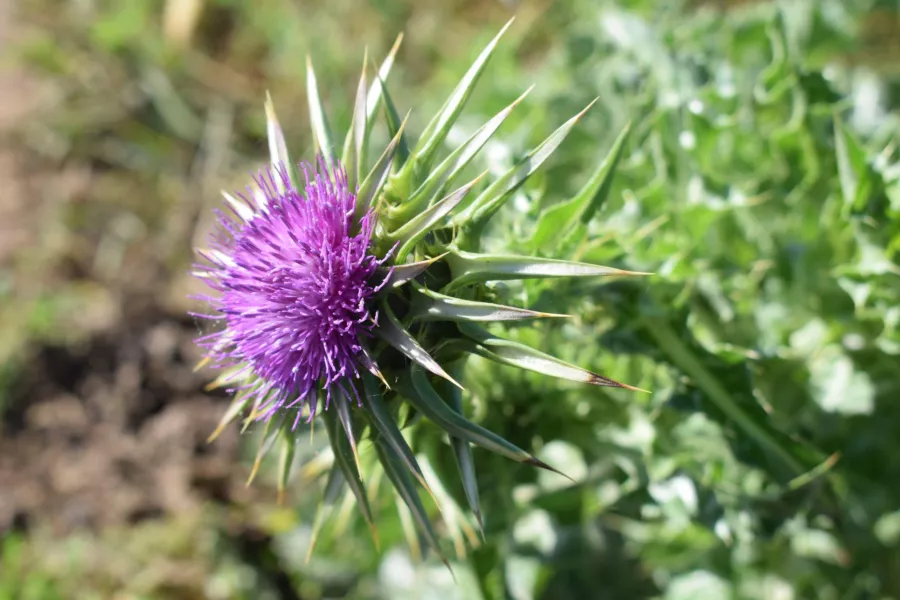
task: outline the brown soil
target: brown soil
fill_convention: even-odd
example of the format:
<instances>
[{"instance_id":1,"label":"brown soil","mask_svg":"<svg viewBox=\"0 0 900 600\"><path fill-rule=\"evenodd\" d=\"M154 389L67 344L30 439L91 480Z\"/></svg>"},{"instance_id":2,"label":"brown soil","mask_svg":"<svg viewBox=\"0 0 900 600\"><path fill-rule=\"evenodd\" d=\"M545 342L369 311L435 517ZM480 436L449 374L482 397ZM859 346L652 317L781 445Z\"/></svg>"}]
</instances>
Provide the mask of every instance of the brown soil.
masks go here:
<instances>
[{"instance_id":1,"label":"brown soil","mask_svg":"<svg viewBox=\"0 0 900 600\"><path fill-rule=\"evenodd\" d=\"M212 444L205 443L227 403L202 391L204 378L194 373L184 357L193 355L191 324L151 310L142 316L129 319L117 329L91 339L75 348L38 347L13 391L11 406L4 417L0 454L0 530L38 520L51 523L56 530L64 531L73 527L127 523L169 512L185 512L207 499L228 500L232 490L242 487L237 458L238 434L233 427Z\"/></svg>"}]
</instances>

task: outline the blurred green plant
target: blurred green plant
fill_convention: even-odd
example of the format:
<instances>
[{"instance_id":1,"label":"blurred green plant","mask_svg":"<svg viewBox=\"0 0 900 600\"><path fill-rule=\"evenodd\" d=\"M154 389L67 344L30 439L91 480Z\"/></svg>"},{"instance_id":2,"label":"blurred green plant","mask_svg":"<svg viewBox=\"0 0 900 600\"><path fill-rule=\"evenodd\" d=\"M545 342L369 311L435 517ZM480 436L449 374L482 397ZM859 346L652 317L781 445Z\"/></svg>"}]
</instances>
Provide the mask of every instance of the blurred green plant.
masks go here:
<instances>
[{"instance_id":1,"label":"blurred green plant","mask_svg":"<svg viewBox=\"0 0 900 600\"><path fill-rule=\"evenodd\" d=\"M522 2L519 19L447 140L452 148L516 98L524 84L536 86L504 123L503 144L491 143L466 175L505 172L568 117L599 95L600 99L551 160L515 193L486 234L485 251L513 244L519 251L609 265L626 256L632 268L658 273L652 284L498 284L495 292L524 306L579 315L572 323L526 329L507 327L491 331L652 391L648 398L585 390L475 359L467 366L465 407L474 420L571 475L576 484L475 452L487 542L454 568L458 584L429 562L419 565L400 547L404 524L377 502L384 555L373 554L364 529L350 519L322 540L306 565L318 493L305 493L322 439L298 446L297 462L312 465L292 473L299 508L273 511L264 526L274 535L273 551L306 596L370 597L421 598L427 591L467 598L884 598L900 596L898 448L898 267L900 175L895 145L898 134L894 5L875 1L793 0L782 2L596 2L563 0L551 6ZM360 45L345 42L358 36L379 57L388 50L398 20L407 19L404 64L409 74L391 81L391 94L402 114L406 97L424 98L416 113L434 112L488 36L506 18L448 17L449 8L384 1L349 10L302 12L276 1L258 9L210 1L190 47L175 51L148 29L135 40L103 32L103 43L122 39L114 53L78 32L32 40L27 56L64 82L65 102L31 131L29 149L98 162L117 175L101 172L93 201L69 214L68 229L90 241L101 238L110 214L133 212L150 233L121 238L128 247L150 243L164 268L182 268L189 244L168 244L179 236L176 206L188 191L208 199L235 180L187 186L179 177L206 147L196 123L217 115L234 125L228 156L218 167L243 174L265 156L265 122L256 102L268 87L278 103L288 137L309 150L299 57L315 46L320 90L344 90L327 98L337 128L349 126ZM593 166L622 147L615 178L586 216L566 202L588 186ZM455 468L453 449L435 428L419 427L414 438L436 470ZM467 503L462 487L448 483L446 492L462 506ZM275 480L278 465L262 464L259 478ZM102 84L84 75L84 64L103 73ZM456 35L435 35L438 25Z\"/></svg>"}]
</instances>

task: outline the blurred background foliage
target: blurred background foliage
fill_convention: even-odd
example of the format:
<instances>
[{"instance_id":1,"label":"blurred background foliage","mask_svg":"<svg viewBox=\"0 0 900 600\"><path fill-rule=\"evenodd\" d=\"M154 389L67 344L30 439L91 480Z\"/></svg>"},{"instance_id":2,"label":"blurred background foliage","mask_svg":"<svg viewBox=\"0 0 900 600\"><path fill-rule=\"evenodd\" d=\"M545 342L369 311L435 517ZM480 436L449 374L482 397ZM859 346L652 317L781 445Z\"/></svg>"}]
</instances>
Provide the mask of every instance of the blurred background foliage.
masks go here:
<instances>
[{"instance_id":1,"label":"blurred background foliage","mask_svg":"<svg viewBox=\"0 0 900 600\"><path fill-rule=\"evenodd\" d=\"M0 10L4 70L0 80L0 168L6 183L0 206L0 598L509 598L900 599L900 411L900 166L896 145L900 132L900 7L895 0L404 1L180 0L34 0ZM187 275L192 246L205 235L221 189L239 189L266 157L263 99L269 90L296 157L311 153L304 85L304 56L311 53L332 120L346 128L364 48L379 61L402 31L405 38L388 88L414 128L438 108L479 49L512 14L518 15L449 141L457 144L531 84L535 86L473 169L500 172L594 98L600 99L547 165L495 220L487 246L653 271L656 276L637 282L532 282L498 288L534 308L578 315L570 322L506 328L505 335L647 390L649 394L579 386L474 360L466 367L467 402L479 422L563 469L576 483L477 451L487 541L452 564L455 578L436 560L412 557L390 506L379 507L380 553L356 519L324 535L309 562L305 560L320 489L311 445L283 506L276 505L271 465L246 489L254 437L231 432L209 447L205 442L227 400L202 390L208 373L195 374L197 324L184 315L197 284ZM559 237L571 199L629 124L613 186L579 236ZM451 451L427 424L415 432L433 462L452 463Z\"/></svg>"}]
</instances>

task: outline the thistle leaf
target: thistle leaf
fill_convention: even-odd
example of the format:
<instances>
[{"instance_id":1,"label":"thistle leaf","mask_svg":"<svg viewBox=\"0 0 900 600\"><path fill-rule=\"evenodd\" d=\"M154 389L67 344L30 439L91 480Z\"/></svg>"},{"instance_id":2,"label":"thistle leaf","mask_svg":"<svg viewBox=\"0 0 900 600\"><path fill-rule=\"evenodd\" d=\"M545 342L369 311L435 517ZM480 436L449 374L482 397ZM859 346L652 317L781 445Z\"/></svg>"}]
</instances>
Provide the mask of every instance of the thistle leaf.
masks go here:
<instances>
[{"instance_id":1,"label":"thistle leaf","mask_svg":"<svg viewBox=\"0 0 900 600\"><path fill-rule=\"evenodd\" d=\"M393 240L398 242L402 245L396 255L398 260L402 260L411 252L415 245L419 241L462 201L471 190L487 173L487 171L450 194L442 200L419 214L389 236Z\"/></svg>"},{"instance_id":2,"label":"thistle leaf","mask_svg":"<svg viewBox=\"0 0 900 600\"><path fill-rule=\"evenodd\" d=\"M284 496L291 469L295 455L296 438L292 435L291 429L282 429L282 440L277 489L278 497L277 501L279 505L283 504Z\"/></svg>"},{"instance_id":3,"label":"thistle leaf","mask_svg":"<svg viewBox=\"0 0 900 600\"><path fill-rule=\"evenodd\" d=\"M350 410L350 402L343 390L338 390L334 398L334 403L340 422L345 433L353 455L354 461L357 469L361 474L362 470L360 465L356 435L354 431L352 417Z\"/></svg>"},{"instance_id":4,"label":"thistle leaf","mask_svg":"<svg viewBox=\"0 0 900 600\"><path fill-rule=\"evenodd\" d=\"M483 519L480 504L477 480L471 444L461 438L454 436L450 436L450 440L454 453L455 460L458 468L467 502L477 521L482 538L484 540L484 532ZM461 416L464 416L461 390L444 385L443 396L447 399L447 403L451 409ZM459 367L451 369L456 376L458 373Z\"/></svg>"},{"instance_id":5,"label":"thistle leaf","mask_svg":"<svg viewBox=\"0 0 900 600\"><path fill-rule=\"evenodd\" d=\"M267 421L248 479L245 485L249 486L255 478L261 465L262 461L272 448L278 436L281 425L286 419L282 418L276 430L275 425L276 419L272 418Z\"/></svg>"},{"instance_id":6,"label":"thistle leaf","mask_svg":"<svg viewBox=\"0 0 900 600\"><path fill-rule=\"evenodd\" d=\"M411 163L415 165L415 169L427 170L435 153L444 139L460 113L502 36L510 26L514 19L510 19L479 55L464 76L440 111L427 125L413 152L413 159Z\"/></svg>"},{"instance_id":7,"label":"thistle leaf","mask_svg":"<svg viewBox=\"0 0 900 600\"><path fill-rule=\"evenodd\" d=\"M217 426L207 439L207 443L211 443L223 432L225 428L238 418L243 411L250 405L251 395L240 394L235 396L225 413L224 413Z\"/></svg>"},{"instance_id":8,"label":"thistle leaf","mask_svg":"<svg viewBox=\"0 0 900 600\"><path fill-rule=\"evenodd\" d=\"M512 111L527 95L535 87L531 85L521 96L486 123L436 167L413 194L408 203L398 208L398 214L402 217L430 204L461 172L494 134Z\"/></svg>"},{"instance_id":9,"label":"thistle leaf","mask_svg":"<svg viewBox=\"0 0 900 600\"><path fill-rule=\"evenodd\" d=\"M433 258L417 262L396 265L390 270L384 267L379 267L378 274L388 279L384 285L384 289L394 289L400 287L415 278L422 273L430 266L445 256L446 253Z\"/></svg>"},{"instance_id":10,"label":"thistle leaf","mask_svg":"<svg viewBox=\"0 0 900 600\"><path fill-rule=\"evenodd\" d=\"M372 86L368 91L366 103L367 123L367 136L374 122L374 118L375 114L379 108L382 98L383 82L386 82L403 39L402 32L396 39L388 55L377 70Z\"/></svg>"},{"instance_id":11,"label":"thistle leaf","mask_svg":"<svg viewBox=\"0 0 900 600\"><path fill-rule=\"evenodd\" d=\"M423 370L415 365L411 365L410 374L403 377L410 381L404 381L404 398L420 412L449 434L511 459L543 468L557 473L561 473L498 435L470 421L449 407L432 387Z\"/></svg>"},{"instance_id":12,"label":"thistle leaf","mask_svg":"<svg viewBox=\"0 0 900 600\"><path fill-rule=\"evenodd\" d=\"M367 412L370 422L386 443L392 447L397 456L425 489L433 497L431 490L425 480L420 467L411 449L402 434L394 418L383 401L381 392L376 382L370 377L363 375L366 397L366 401L363 405L363 409Z\"/></svg>"},{"instance_id":13,"label":"thistle leaf","mask_svg":"<svg viewBox=\"0 0 900 600\"><path fill-rule=\"evenodd\" d=\"M310 543L305 560L308 564L322 528L331 515L338 499L345 488L346 480L339 465L335 462L329 472L322 500L319 504L312 528Z\"/></svg>"},{"instance_id":14,"label":"thistle leaf","mask_svg":"<svg viewBox=\"0 0 900 600\"><path fill-rule=\"evenodd\" d=\"M351 446L347 437L343 432L339 432L338 417L333 413L337 411L324 410L322 414L335 457L335 464L339 466L349 487L356 498L359 507L371 531L376 547L379 545L377 532L366 492L365 485L362 480Z\"/></svg>"},{"instance_id":15,"label":"thistle leaf","mask_svg":"<svg viewBox=\"0 0 900 600\"><path fill-rule=\"evenodd\" d=\"M477 326L466 323L460 323L459 328L462 333L477 342L473 352L496 362L563 379L601 386L622 388L637 391L647 391L621 383L586 370L519 343L498 337Z\"/></svg>"},{"instance_id":16,"label":"thistle leaf","mask_svg":"<svg viewBox=\"0 0 900 600\"><path fill-rule=\"evenodd\" d=\"M569 200L556 205L543 212L538 221L531 243L533 248L541 248L565 236L576 222L587 224L606 200L611 189L614 176L631 130L630 122L618 136L608 154L579 192Z\"/></svg>"},{"instance_id":17,"label":"thistle leaf","mask_svg":"<svg viewBox=\"0 0 900 600\"><path fill-rule=\"evenodd\" d=\"M394 494L396 498L395 504L400 521L402 530L408 546L412 560L416 563L420 563L423 558L421 536L417 530L410 510L407 506L398 492L394 489Z\"/></svg>"},{"instance_id":18,"label":"thistle leaf","mask_svg":"<svg viewBox=\"0 0 900 600\"><path fill-rule=\"evenodd\" d=\"M465 536L473 547L477 547L480 543L478 538L459 506L446 490L426 455L422 454L419 458L425 478L432 484L437 499L436 504L441 507L444 525L454 543L457 558L461 560L465 558L466 554Z\"/></svg>"},{"instance_id":19,"label":"thistle leaf","mask_svg":"<svg viewBox=\"0 0 900 600\"><path fill-rule=\"evenodd\" d=\"M367 85L366 74L367 50L363 63L363 67L358 85L351 125L345 139L341 162L347 174L350 185L354 185L360 181L366 171L366 156L368 124L366 109Z\"/></svg>"},{"instance_id":20,"label":"thistle leaf","mask_svg":"<svg viewBox=\"0 0 900 600\"><path fill-rule=\"evenodd\" d=\"M356 205L356 214L359 218L370 208L372 201L382 189L387 179L406 121L405 119L399 131L393 138L357 190Z\"/></svg>"},{"instance_id":21,"label":"thistle leaf","mask_svg":"<svg viewBox=\"0 0 900 600\"><path fill-rule=\"evenodd\" d=\"M221 193L226 202L234 211L238 216L246 222L249 222L255 216L254 211L248 204L232 196L223 190Z\"/></svg>"},{"instance_id":22,"label":"thistle leaf","mask_svg":"<svg viewBox=\"0 0 900 600\"><path fill-rule=\"evenodd\" d=\"M375 437L374 444L380 462L384 469L385 473L391 481L394 488L411 514L417 529L425 538L428 543L438 554L444 564L449 568L449 564L441 551L438 539L413 482L401 458L394 449L383 437Z\"/></svg>"},{"instance_id":23,"label":"thistle leaf","mask_svg":"<svg viewBox=\"0 0 900 600\"><path fill-rule=\"evenodd\" d=\"M386 302L382 302L380 312L388 318L382 320L376 331L380 337L393 347L397 349L415 363L421 365L429 371L446 379L461 389L463 389L461 385L446 373L442 368L401 325Z\"/></svg>"},{"instance_id":24,"label":"thistle leaf","mask_svg":"<svg viewBox=\"0 0 900 600\"><path fill-rule=\"evenodd\" d=\"M551 155L568 135L582 117L593 105L598 100L594 100L584 109L561 126L477 197L465 210L460 212L453 220L454 224L467 227L477 233L490 217L499 209L518 187L522 185Z\"/></svg>"},{"instance_id":25,"label":"thistle leaf","mask_svg":"<svg viewBox=\"0 0 900 600\"><path fill-rule=\"evenodd\" d=\"M334 148L325 112L319 96L316 78L312 64L311 58L307 55L307 92L311 126L316 147L325 159L326 165L330 170L335 163Z\"/></svg>"},{"instance_id":26,"label":"thistle leaf","mask_svg":"<svg viewBox=\"0 0 900 600\"><path fill-rule=\"evenodd\" d=\"M584 263L533 257L502 255L482 255L460 251L448 253L446 259L453 275L453 280L445 287L444 291L455 289L474 282L539 278L615 276L626 276L649 275L649 273L627 271L609 267Z\"/></svg>"},{"instance_id":27,"label":"thistle leaf","mask_svg":"<svg viewBox=\"0 0 900 600\"><path fill-rule=\"evenodd\" d=\"M415 288L418 293L414 301L410 314L412 318L424 321L442 320L480 322L485 321L505 321L552 317L557 318L567 318L569 315L547 313L490 303L460 299L444 295L427 289L417 284Z\"/></svg>"},{"instance_id":28,"label":"thistle leaf","mask_svg":"<svg viewBox=\"0 0 900 600\"><path fill-rule=\"evenodd\" d=\"M299 181L295 166L290 160L283 131L278 121L270 94L266 93L265 109L267 125L267 136L270 155L270 163L274 172L280 172L285 169L294 187L299 187ZM284 192L284 185L280 177L272 177L279 192Z\"/></svg>"},{"instance_id":29,"label":"thistle leaf","mask_svg":"<svg viewBox=\"0 0 900 600\"><path fill-rule=\"evenodd\" d=\"M384 106L384 110L387 122L388 130L391 136L395 136L399 135L398 151L397 152L399 166L405 164L409 157L410 153L408 144L405 135L402 134L402 121L389 93L385 82L379 79Z\"/></svg>"}]
</instances>

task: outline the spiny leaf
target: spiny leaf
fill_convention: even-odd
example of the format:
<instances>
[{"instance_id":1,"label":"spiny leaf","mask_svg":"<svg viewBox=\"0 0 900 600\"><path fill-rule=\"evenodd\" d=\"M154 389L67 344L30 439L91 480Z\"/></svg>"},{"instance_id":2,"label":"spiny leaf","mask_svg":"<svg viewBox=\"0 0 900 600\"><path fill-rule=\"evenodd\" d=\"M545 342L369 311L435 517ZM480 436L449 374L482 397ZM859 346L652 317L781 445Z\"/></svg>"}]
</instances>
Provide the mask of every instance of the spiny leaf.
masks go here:
<instances>
[{"instance_id":1,"label":"spiny leaf","mask_svg":"<svg viewBox=\"0 0 900 600\"><path fill-rule=\"evenodd\" d=\"M431 372L446 379L461 389L463 389L461 385L448 375L442 368L401 325L386 302L382 302L380 312L388 318L382 320L378 329L376 330L379 336L414 362L421 365Z\"/></svg>"},{"instance_id":2,"label":"spiny leaf","mask_svg":"<svg viewBox=\"0 0 900 600\"><path fill-rule=\"evenodd\" d=\"M419 532L424 536L428 543L438 554L444 564L449 568L449 564L441 551L439 542L427 513L416 490L415 485L401 459L383 437L375 437L374 446L384 470L404 504L409 510Z\"/></svg>"},{"instance_id":3,"label":"spiny leaf","mask_svg":"<svg viewBox=\"0 0 900 600\"><path fill-rule=\"evenodd\" d=\"M223 415L214 431L210 435L207 439L207 443L210 443L216 439L228 425L238 418L250 403L250 395L239 394L234 397L229 407Z\"/></svg>"},{"instance_id":4,"label":"spiny leaf","mask_svg":"<svg viewBox=\"0 0 900 600\"><path fill-rule=\"evenodd\" d=\"M335 164L334 148L325 112L318 93L317 82L311 59L308 55L306 64L307 70L307 94L312 132L317 149L325 159L326 164L329 169Z\"/></svg>"},{"instance_id":5,"label":"spiny leaf","mask_svg":"<svg viewBox=\"0 0 900 600\"><path fill-rule=\"evenodd\" d=\"M387 121L388 129L391 136L399 136L398 151L397 150L398 165L402 166L408 160L410 153L408 144L405 136L402 132L402 123L395 105L383 80L379 79L384 105L384 110Z\"/></svg>"},{"instance_id":6,"label":"spiny leaf","mask_svg":"<svg viewBox=\"0 0 900 600\"><path fill-rule=\"evenodd\" d=\"M394 494L396 498L395 504L400 521L403 533L408 545L413 562L420 563L423 559L423 554L421 542L421 536L417 530L411 513L409 509L398 492L394 489Z\"/></svg>"},{"instance_id":7,"label":"spiny leaf","mask_svg":"<svg viewBox=\"0 0 900 600\"><path fill-rule=\"evenodd\" d=\"M423 453L419 459L422 465L424 476L431 483L437 498L436 504L442 508L443 521L453 541L458 559L462 560L466 555L466 547L463 533L473 547L479 546L479 539L463 514L460 508L444 487L439 476L435 472L427 456Z\"/></svg>"},{"instance_id":8,"label":"spiny leaf","mask_svg":"<svg viewBox=\"0 0 900 600\"><path fill-rule=\"evenodd\" d=\"M376 76L372 86L368 92L366 104L367 122L367 129L370 130L374 122L374 117L379 107L382 97L383 84L387 79L403 39L403 33L398 35L388 55L382 63L381 67L376 70Z\"/></svg>"},{"instance_id":9,"label":"spiny leaf","mask_svg":"<svg viewBox=\"0 0 900 600\"><path fill-rule=\"evenodd\" d=\"M390 389L390 386L378 366L376 362L372 359L367 350L364 349L359 353L358 358L359 362L374 376L379 379L386 388Z\"/></svg>"},{"instance_id":10,"label":"spiny leaf","mask_svg":"<svg viewBox=\"0 0 900 600\"><path fill-rule=\"evenodd\" d=\"M279 505L283 504L284 496L295 454L296 439L290 430L286 430L282 429L281 433L282 437L281 455L279 465L279 474L277 487L278 497L277 501Z\"/></svg>"},{"instance_id":11,"label":"spiny leaf","mask_svg":"<svg viewBox=\"0 0 900 600\"><path fill-rule=\"evenodd\" d=\"M477 347L472 351L484 357L501 363L559 378L602 386L623 388L635 391L646 391L613 380L581 368L519 343L498 337L473 324L460 322L459 328L462 333L477 342Z\"/></svg>"},{"instance_id":12,"label":"spiny leaf","mask_svg":"<svg viewBox=\"0 0 900 600\"><path fill-rule=\"evenodd\" d=\"M559 471L544 463L500 436L470 421L449 407L433 388L427 379L424 371L416 365L411 365L409 375L404 375L404 398L420 412L452 436L455 436L491 451L519 462L531 464L563 475Z\"/></svg>"},{"instance_id":13,"label":"spiny leaf","mask_svg":"<svg viewBox=\"0 0 900 600\"><path fill-rule=\"evenodd\" d=\"M399 242L401 246L396 255L398 260L402 260L410 253L417 242L444 219L465 197L471 190L487 173L487 171L450 194L442 200L422 212L390 235L390 239Z\"/></svg>"},{"instance_id":14,"label":"spiny leaf","mask_svg":"<svg viewBox=\"0 0 900 600\"><path fill-rule=\"evenodd\" d=\"M365 487L355 461L353 452L346 435L338 430L338 419L334 411L324 410L322 414L335 457L335 461L342 471L346 482L356 498L360 510L369 527L376 545L379 545L377 532L367 496Z\"/></svg>"},{"instance_id":15,"label":"spiny leaf","mask_svg":"<svg viewBox=\"0 0 900 600\"><path fill-rule=\"evenodd\" d=\"M285 169L294 187L299 188L299 181L296 168L290 160L283 131L278 121L270 94L266 93L265 109L267 124L267 134L270 157L270 163L274 172L278 173ZM274 175L273 179L279 192L284 192L284 184L280 177Z\"/></svg>"},{"instance_id":16,"label":"spiny leaf","mask_svg":"<svg viewBox=\"0 0 900 600\"><path fill-rule=\"evenodd\" d=\"M379 267L378 272L379 275L387 278L384 289L394 289L399 287L414 279L420 274L424 272L427 268L445 256L446 253L433 258L417 262L396 265L390 270L384 267Z\"/></svg>"},{"instance_id":17,"label":"spiny leaf","mask_svg":"<svg viewBox=\"0 0 900 600\"><path fill-rule=\"evenodd\" d=\"M533 248L542 248L549 242L560 239L561 234L567 233L575 222L587 224L606 200L611 189L614 176L631 130L630 122L618 136L608 154L579 192L571 199L554 206L543 213L538 221L531 243Z\"/></svg>"},{"instance_id":18,"label":"spiny leaf","mask_svg":"<svg viewBox=\"0 0 900 600\"><path fill-rule=\"evenodd\" d=\"M366 49L363 63L363 67L358 85L354 108L350 127L346 136L342 156L342 165L346 171L351 187L361 181L366 168L366 140L368 128L367 124L366 101L367 91L366 66L368 54Z\"/></svg>"},{"instance_id":19,"label":"spiny leaf","mask_svg":"<svg viewBox=\"0 0 900 600\"><path fill-rule=\"evenodd\" d=\"M444 291L457 288L475 282L540 278L568 277L625 276L649 275L649 273L627 271L609 267L584 263L542 258L505 255L481 255L457 250L446 257L454 279L445 287Z\"/></svg>"},{"instance_id":20,"label":"spiny leaf","mask_svg":"<svg viewBox=\"0 0 900 600\"><path fill-rule=\"evenodd\" d=\"M554 318L565 318L569 315L547 313L490 303L461 299L448 296L430 290L414 283L417 292L410 315L415 319L422 320L440 320L463 321L503 321L553 317Z\"/></svg>"},{"instance_id":21,"label":"spiny leaf","mask_svg":"<svg viewBox=\"0 0 900 600\"><path fill-rule=\"evenodd\" d=\"M484 538L484 530L482 513L480 507L479 494L472 447L467 441L455 436L450 436L450 440L457 466L459 470L462 483L467 502L475 517L483 540ZM443 395L447 400L449 407L461 416L464 416L461 391L451 386L444 385ZM454 375L458 375L461 363L457 362L451 369Z\"/></svg>"},{"instance_id":22,"label":"spiny leaf","mask_svg":"<svg viewBox=\"0 0 900 600\"><path fill-rule=\"evenodd\" d=\"M457 148L433 170L431 170L427 178L411 196L409 202L397 208L397 214L401 219L431 204L434 198L454 180L493 135L511 112L535 86L530 86L521 96L482 126L473 135Z\"/></svg>"},{"instance_id":23,"label":"spiny leaf","mask_svg":"<svg viewBox=\"0 0 900 600\"><path fill-rule=\"evenodd\" d=\"M342 471L339 465L335 462L330 469L322 500L319 504L312 528L311 537L309 547L304 561L308 563L310 559L322 528L330 516L339 497L344 489L346 482Z\"/></svg>"},{"instance_id":24,"label":"spiny leaf","mask_svg":"<svg viewBox=\"0 0 900 600\"><path fill-rule=\"evenodd\" d=\"M394 450L398 456L427 492L434 497L423 476L420 468L411 449L402 434L394 418L390 413L382 398L381 392L376 382L370 377L363 375L366 398L363 408L368 414L370 422L377 431Z\"/></svg>"},{"instance_id":25,"label":"spiny leaf","mask_svg":"<svg viewBox=\"0 0 900 600\"><path fill-rule=\"evenodd\" d=\"M336 393L333 400L340 422L345 433L352 452L355 464L358 472L362 473L359 458L356 435L354 431L349 400L342 390Z\"/></svg>"},{"instance_id":26,"label":"spiny leaf","mask_svg":"<svg viewBox=\"0 0 900 600\"><path fill-rule=\"evenodd\" d=\"M453 219L454 224L468 228L477 233L490 217L499 209L518 187L524 183L550 156L567 136L581 118L593 105L598 100L594 100L584 109L561 126L483 192L464 210Z\"/></svg>"},{"instance_id":27,"label":"spiny leaf","mask_svg":"<svg viewBox=\"0 0 900 600\"><path fill-rule=\"evenodd\" d=\"M246 203L232 196L223 190L222 195L226 202L234 211L238 216L246 222L252 220L255 215L253 209Z\"/></svg>"},{"instance_id":28,"label":"spiny leaf","mask_svg":"<svg viewBox=\"0 0 900 600\"><path fill-rule=\"evenodd\" d=\"M501 30L481 52L455 89L441 110L427 125L413 152L413 161L417 168L427 169L435 153L456 120L502 36L512 23L514 19L510 19Z\"/></svg>"},{"instance_id":29,"label":"spiny leaf","mask_svg":"<svg viewBox=\"0 0 900 600\"><path fill-rule=\"evenodd\" d=\"M356 216L360 217L368 211L372 201L381 190L384 185L391 168L392 162L398 146L406 121L405 118L399 132L393 138L357 190L356 203Z\"/></svg>"},{"instance_id":30,"label":"spiny leaf","mask_svg":"<svg viewBox=\"0 0 900 600\"><path fill-rule=\"evenodd\" d=\"M267 421L248 479L245 485L249 486L255 478L261 465L263 459L272 448L278 436L278 430L285 419L283 416L276 430L272 431L275 426L276 419L272 418Z\"/></svg>"}]
</instances>

